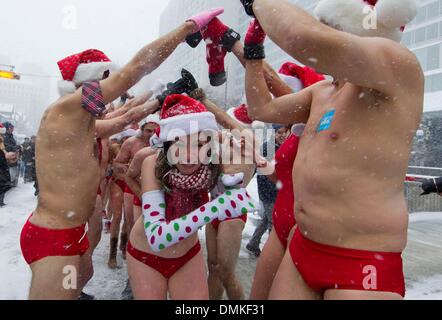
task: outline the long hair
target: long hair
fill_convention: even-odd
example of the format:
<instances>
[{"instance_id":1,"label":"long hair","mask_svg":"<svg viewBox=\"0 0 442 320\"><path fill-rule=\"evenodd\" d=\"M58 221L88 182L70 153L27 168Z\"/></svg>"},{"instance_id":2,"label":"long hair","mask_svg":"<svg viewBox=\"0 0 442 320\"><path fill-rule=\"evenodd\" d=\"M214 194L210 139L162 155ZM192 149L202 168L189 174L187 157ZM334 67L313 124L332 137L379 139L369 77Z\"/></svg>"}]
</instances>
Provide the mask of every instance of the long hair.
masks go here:
<instances>
[{"instance_id":1,"label":"long hair","mask_svg":"<svg viewBox=\"0 0 442 320\"><path fill-rule=\"evenodd\" d=\"M165 142L159 154L156 162L155 171L155 175L157 179L161 182L162 188L168 191L172 189L168 182L167 175L174 167L168 162L167 157L168 152L173 142ZM214 188L218 181L219 176L221 171L221 166L218 164L209 163L209 168L212 174L211 179L207 192L209 192Z\"/></svg>"}]
</instances>

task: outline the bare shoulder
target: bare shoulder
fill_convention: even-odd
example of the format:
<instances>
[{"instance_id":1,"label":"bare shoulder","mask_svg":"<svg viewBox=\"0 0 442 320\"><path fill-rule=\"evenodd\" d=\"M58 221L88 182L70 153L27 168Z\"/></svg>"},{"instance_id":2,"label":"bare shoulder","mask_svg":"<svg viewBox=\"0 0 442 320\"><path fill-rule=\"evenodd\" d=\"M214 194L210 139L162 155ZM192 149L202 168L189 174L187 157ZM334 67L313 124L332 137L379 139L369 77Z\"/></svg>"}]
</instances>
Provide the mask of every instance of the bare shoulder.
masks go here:
<instances>
[{"instance_id":1,"label":"bare shoulder","mask_svg":"<svg viewBox=\"0 0 442 320\"><path fill-rule=\"evenodd\" d=\"M371 38L367 43L367 45L375 49L379 58L379 67L386 72L391 72L396 82L400 86L406 86L407 91L411 88L415 88L415 90L423 90L424 82L424 74L421 66L415 54L399 43L385 38Z\"/></svg>"},{"instance_id":2,"label":"bare shoulder","mask_svg":"<svg viewBox=\"0 0 442 320\"><path fill-rule=\"evenodd\" d=\"M150 156L149 156L143 160L141 168L141 172L142 180L144 176L144 179L151 179L154 175L155 177L155 169L157 161L157 155L155 154Z\"/></svg>"},{"instance_id":3,"label":"bare shoulder","mask_svg":"<svg viewBox=\"0 0 442 320\"><path fill-rule=\"evenodd\" d=\"M157 157L156 153L145 158L142 165L143 169L154 168L155 168L158 156Z\"/></svg>"}]
</instances>

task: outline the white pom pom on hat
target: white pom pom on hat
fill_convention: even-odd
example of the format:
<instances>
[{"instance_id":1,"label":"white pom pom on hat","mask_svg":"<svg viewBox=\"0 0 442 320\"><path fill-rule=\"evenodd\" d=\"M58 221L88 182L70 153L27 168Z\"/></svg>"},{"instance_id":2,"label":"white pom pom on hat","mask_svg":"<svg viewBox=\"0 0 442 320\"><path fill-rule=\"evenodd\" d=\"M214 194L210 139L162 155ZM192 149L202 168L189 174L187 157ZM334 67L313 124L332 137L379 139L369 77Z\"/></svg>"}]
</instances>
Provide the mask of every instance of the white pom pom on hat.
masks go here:
<instances>
[{"instance_id":1,"label":"white pom pom on hat","mask_svg":"<svg viewBox=\"0 0 442 320\"><path fill-rule=\"evenodd\" d=\"M381 37L388 38L395 41L400 41L402 36L402 32L405 25L413 20L418 11L418 3L414 0L321 0L317 5L314 12L317 18L330 26L359 36L372 37ZM375 9L377 20L377 25L375 29L368 28L364 28L363 23L366 18L368 13L364 9L367 5Z\"/></svg>"}]
</instances>

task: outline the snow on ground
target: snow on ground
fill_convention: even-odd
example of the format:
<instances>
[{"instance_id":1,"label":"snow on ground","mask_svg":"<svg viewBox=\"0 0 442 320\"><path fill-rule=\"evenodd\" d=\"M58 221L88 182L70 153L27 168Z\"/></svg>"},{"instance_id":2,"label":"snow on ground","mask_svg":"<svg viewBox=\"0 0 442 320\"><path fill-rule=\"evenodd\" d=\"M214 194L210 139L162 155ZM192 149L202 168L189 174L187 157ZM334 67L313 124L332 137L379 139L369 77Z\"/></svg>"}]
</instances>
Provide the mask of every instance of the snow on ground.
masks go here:
<instances>
[{"instance_id":1,"label":"snow on ground","mask_svg":"<svg viewBox=\"0 0 442 320\"><path fill-rule=\"evenodd\" d=\"M36 205L36 199L33 195L34 191L32 184L26 184L20 183L18 187L8 193L5 200L7 206L0 209L0 249L2 253L0 257L0 300L7 299L26 299L28 293L31 276L30 270L22 257L19 242L21 228ZM122 259L120 252L117 258L120 268L116 270L108 269L107 262L109 247L109 235L103 233L102 240L96 250L94 256L95 276L85 288L86 292L96 295L97 299L120 299L121 293L125 286L127 277L125 263ZM442 275L433 275L419 279L407 284L407 299L442 299ZM250 282L254 272L253 266L256 260L245 250L245 246L253 233L255 226L259 219L258 214L251 214L244 230L239 264L243 261L251 261L245 271L246 275L240 275L241 280ZM432 221L442 219L442 213L421 213L410 215L410 224L426 221ZM249 187L249 193L258 200L256 181L254 179ZM262 241L262 246L269 235L265 234ZM200 232L200 238L203 238L204 232Z\"/></svg>"}]
</instances>

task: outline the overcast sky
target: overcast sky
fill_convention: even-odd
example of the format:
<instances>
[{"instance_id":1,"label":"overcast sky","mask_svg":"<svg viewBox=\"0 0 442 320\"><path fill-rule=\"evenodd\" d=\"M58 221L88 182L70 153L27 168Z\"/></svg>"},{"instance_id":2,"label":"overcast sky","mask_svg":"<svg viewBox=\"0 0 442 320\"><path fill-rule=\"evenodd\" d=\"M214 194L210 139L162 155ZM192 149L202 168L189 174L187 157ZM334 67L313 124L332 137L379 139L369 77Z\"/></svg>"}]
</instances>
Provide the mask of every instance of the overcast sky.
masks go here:
<instances>
[{"instance_id":1,"label":"overcast sky","mask_svg":"<svg viewBox=\"0 0 442 320\"><path fill-rule=\"evenodd\" d=\"M12 63L19 67L25 63L39 64L44 70L44 74L60 76L55 62L66 56L90 48L96 48L102 50L113 60L120 64L126 63L141 47L158 37L160 15L170 0L127 0L123 1L107 0L0 0L0 7L1 16L0 23L0 63Z\"/></svg>"}]
</instances>

